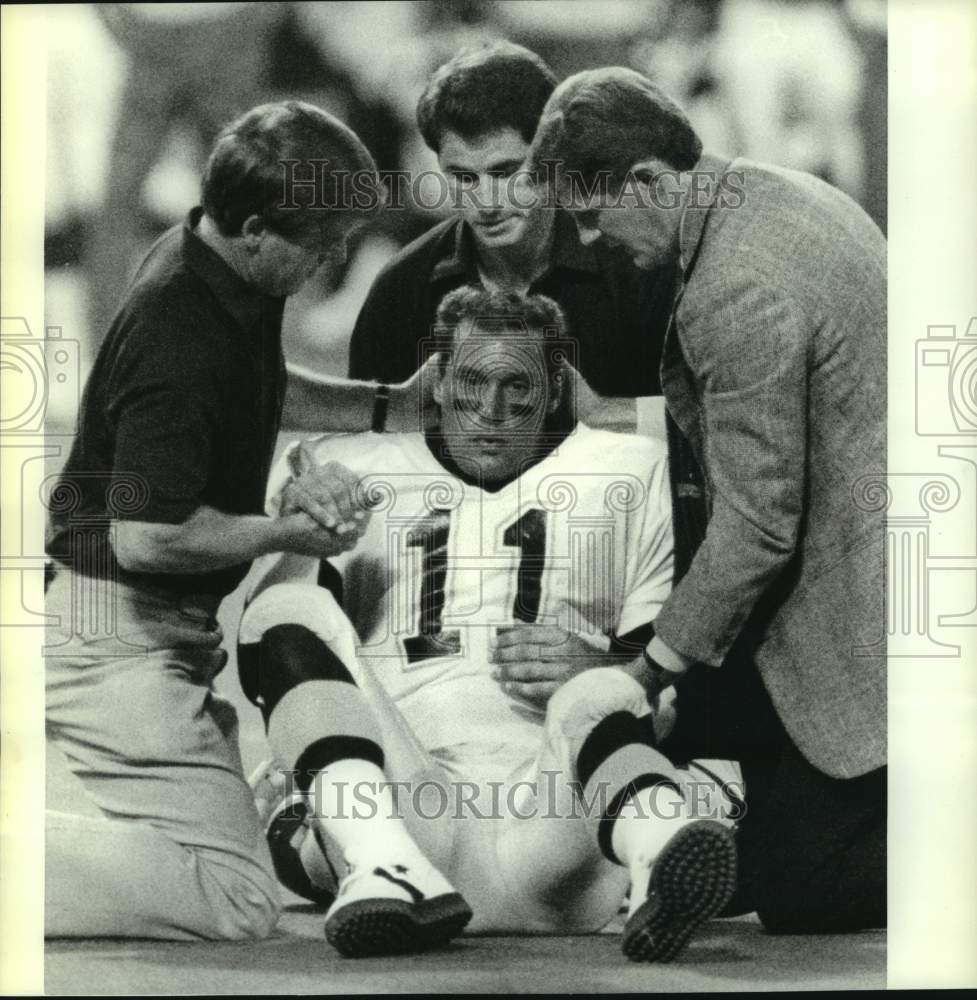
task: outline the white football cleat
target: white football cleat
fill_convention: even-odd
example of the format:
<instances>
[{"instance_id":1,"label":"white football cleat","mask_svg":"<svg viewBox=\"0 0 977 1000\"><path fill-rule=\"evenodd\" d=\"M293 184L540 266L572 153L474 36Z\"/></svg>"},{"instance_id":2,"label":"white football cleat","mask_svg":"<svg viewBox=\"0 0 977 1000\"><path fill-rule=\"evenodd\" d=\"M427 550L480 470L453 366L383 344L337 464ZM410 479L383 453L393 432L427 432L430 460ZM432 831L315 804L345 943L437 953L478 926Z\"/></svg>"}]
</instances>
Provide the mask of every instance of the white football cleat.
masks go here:
<instances>
[{"instance_id":1,"label":"white football cleat","mask_svg":"<svg viewBox=\"0 0 977 1000\"><path fill-rule=\"evenodd\" d=\"M669 962L680 953L700 925L720 912L733 894L736 883L736 850L732 831L720 822L702 818L683 825L667 842L654 859L640 859L632 865L629 913L622 937L622 950L630 960Z\"/></svg>"},{"instance_id":2,"label":"white football cleat","mask_svg":"<svg viewBox=\"0 0 977 1000\"><path fill-rule=\"evenodd\" d=\"M465 900L424 856L419 853L412 857L378 863L347 859L350 871L341 879L336 899L325 916L325 937L345 957L361 957L416 953L443 945L459 934L472 917L472 912Z\"/></svg>"}]
</instances>

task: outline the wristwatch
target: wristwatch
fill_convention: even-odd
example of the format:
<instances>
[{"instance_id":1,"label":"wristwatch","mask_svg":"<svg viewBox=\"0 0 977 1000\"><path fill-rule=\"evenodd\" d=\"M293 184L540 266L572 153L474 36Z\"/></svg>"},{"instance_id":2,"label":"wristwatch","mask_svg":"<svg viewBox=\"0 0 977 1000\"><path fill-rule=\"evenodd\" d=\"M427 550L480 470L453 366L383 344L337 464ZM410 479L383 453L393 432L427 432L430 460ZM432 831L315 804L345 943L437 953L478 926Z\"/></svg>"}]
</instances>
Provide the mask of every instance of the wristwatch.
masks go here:
<instances>
[{"instance_id":1,"label":"wristwatch","mask_svg":"<svg viewBox=\"0 0 977 1000\"><path fill-rule=\"evenodd\" d=\"M665 668L654 659L645 647L642 653L645 664L652 678L655 689L655 694L663 690L673 683L676 675Z\"/></svg>"},{"instance_id":2,"label":"wristwatch","mask_svg":"<svg viewBox=\"0 0 977 1000\"><path fill-rule=\"evenodd\" d=\"M377 384L374 400L371 430L375 433L382 433L385 429L390 393L390 386L383 383Z\"/></svg>"}]
</instances>

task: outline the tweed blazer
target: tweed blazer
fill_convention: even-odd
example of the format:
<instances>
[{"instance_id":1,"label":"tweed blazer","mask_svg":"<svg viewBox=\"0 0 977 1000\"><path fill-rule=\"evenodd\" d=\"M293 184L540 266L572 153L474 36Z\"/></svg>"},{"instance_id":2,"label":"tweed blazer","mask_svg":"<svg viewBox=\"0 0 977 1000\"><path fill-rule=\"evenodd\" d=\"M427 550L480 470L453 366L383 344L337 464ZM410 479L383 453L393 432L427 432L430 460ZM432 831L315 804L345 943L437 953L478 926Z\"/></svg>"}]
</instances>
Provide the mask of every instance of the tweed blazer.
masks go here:
<instances>
[{"instance_id":1,"label":"tweed blazer","mask_svg":"<svg viewBox=\"0 0 977 1000\"><path fill-rule=\"evenodd\" d=\"M669 646L695 660L718 667L736 638L745 638L785 728L807 760L832 777L853 777L883 765L886 753L885 716L884 518L882 510L864 501L865 477L883 477L886 469L886 244L878 228L850 198L815 177L740 160L727 161L703 155L695 198L685 210L680 231L682 282L663 354L662 385L670 413L692 447L704 475L708 520L703 542L656 620L656 631Z\"/></svg>"}]
</instances>

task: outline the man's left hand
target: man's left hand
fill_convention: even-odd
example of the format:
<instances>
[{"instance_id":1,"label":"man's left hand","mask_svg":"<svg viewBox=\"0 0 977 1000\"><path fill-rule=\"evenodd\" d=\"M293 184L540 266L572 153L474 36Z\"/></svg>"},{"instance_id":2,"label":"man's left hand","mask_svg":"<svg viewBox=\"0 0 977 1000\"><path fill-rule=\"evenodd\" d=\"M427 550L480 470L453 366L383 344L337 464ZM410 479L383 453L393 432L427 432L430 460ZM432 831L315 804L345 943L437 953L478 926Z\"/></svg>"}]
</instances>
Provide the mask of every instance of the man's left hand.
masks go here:
<instances>
[{"instance_id":1,"label":"man's left hand","mask_svg":"<svg viewBox=\"0 0 977 1000\"><path fill-rule=\"evenodd\" d=\"M279 495L279 514L283 516L303 510L325 529L334 532L337 536L350 535L359 540L369 524L369 511L363 508L359 476L341 464L333 461L320 466L312 464L304 450L299 448L289 456L293 475L283 486Z\"/></svg>"},{"instance_id":2,"label":"man's left hand","mask_svg":"<svg viewBox=\"0 0 977 1000\"><path fill-rule=\"evenodd\" d=\"M492 652L492 662L497 666L493 676L500 682L507 693L543 708L554 692L565 682L580 672L594 667L611 665L618 661L607 652L597 649L579 637L557 626L525 624L501 627L496 632L496 644Z\"/></svg>"}]
</instances>

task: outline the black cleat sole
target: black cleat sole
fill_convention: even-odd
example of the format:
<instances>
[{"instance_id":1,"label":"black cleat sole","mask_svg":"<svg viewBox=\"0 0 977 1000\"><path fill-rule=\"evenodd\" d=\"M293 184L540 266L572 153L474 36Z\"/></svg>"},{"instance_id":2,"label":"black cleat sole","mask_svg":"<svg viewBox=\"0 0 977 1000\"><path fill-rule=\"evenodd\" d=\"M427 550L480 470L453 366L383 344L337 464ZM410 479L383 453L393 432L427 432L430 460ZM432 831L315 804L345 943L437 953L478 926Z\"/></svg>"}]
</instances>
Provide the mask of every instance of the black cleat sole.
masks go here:
<instances>
[{"instance_id":1,"label":"black cleat sole","mask_svg":"<svg viewBox=\"0 0 977 1000\"><path fill-rule=\"evenodd\" d=\"M417 953L442 946L460 933L471 919L472 911L459 893L450 893L417 903L388 899L368 899L349 903L328 919L325 925L325 935L330 944L345 957L356 958Z\"/></svg>"},{"instance_id":2,"label":"black cleat sole","mask_svg":"<svg viewBox=\"0 0 977 1000\"><path fill-rule=\"evenodd\" d=\"M701 924L717 915L732 897L736 883L736 849L732 832L713 820L701 820L682 829L668 842L652 868L646 900L627 922L623 934L622 951L632 961L667 962L678 956Z\"/></svg>"}]
</instances>

